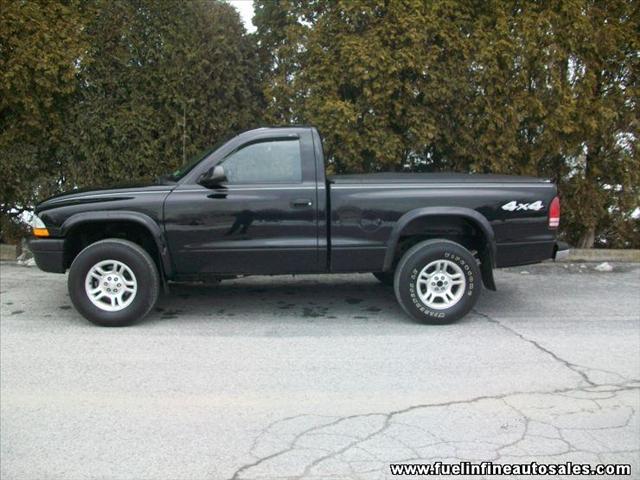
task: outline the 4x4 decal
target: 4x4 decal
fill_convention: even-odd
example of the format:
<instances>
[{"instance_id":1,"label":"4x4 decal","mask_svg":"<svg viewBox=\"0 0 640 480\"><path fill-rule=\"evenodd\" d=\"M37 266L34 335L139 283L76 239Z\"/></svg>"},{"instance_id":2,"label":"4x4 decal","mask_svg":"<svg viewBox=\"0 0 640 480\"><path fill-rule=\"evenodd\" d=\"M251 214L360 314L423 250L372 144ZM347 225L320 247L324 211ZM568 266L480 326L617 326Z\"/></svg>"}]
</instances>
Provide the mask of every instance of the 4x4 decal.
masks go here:
<instances>
[{"instance_id":1,"label":"4x4 decal","mask_svg":"<svg viewBox=\"0 0 640 480\"><path fill-rule=\"evenodd\" d=\"M508 202L501 207L504 210L508 211L531 210L536 211L540 210L544 208L543 202L538 200L532 203L519 203L515 201Z\"/></svg>"}]
</instances>

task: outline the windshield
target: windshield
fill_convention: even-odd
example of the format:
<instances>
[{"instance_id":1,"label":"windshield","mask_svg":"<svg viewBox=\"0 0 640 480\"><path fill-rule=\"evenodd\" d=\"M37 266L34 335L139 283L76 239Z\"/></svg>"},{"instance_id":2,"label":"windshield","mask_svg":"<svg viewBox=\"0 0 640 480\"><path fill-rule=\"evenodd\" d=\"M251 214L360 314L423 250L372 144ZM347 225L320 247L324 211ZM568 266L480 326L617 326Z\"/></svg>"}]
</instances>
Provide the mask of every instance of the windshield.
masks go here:
<instances>
[{"instance_id":1,"label":"windshield","mask_svg":"<svg viewBox=\"0 0 640 480\"><path fill-rule=\"evenodd\" d=\"M217 146L212 148L208 148L205 150L200 152L196 155L189 161L169 175L168 178L173 181L177 181L181 179L193 169L197 165L205 158L217 148Z\"/></svg>"},{"instance_id":2,"label":"windshield","mask_svg":"<svg viewBox=\"0 0 640 480\"><path fill-rule=\"evenodd\" d=\"M178 169L173 172L174 173L169 174L167 178L172 181L178 181L188 174L192 170L203 160L220 147L229 140L233 136L227 136L222 140L218 142L213 146L201 151L201 152L194 156L182 166Z\"/></svg>"}]
</instances>

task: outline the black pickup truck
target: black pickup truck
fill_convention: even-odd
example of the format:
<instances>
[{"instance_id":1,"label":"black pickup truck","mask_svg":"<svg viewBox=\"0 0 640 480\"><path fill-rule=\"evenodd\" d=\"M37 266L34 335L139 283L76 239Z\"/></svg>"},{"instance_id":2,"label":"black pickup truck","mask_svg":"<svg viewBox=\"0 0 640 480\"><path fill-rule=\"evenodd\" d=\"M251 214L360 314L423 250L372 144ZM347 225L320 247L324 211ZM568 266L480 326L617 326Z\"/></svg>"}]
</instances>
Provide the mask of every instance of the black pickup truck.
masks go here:
<instances>
[{"instance_id":1,"label":"black pickup truck","mask_svg":"<svg viewBox=\"0 0 640 480\"><path fill-rule=\"evenodd\" d=\"M567 252L555 239L561 211L555 185L543 179L494 175L386 173L326 176L322 145L317 129L310 127L258 128L241 134L155 184L70 192L49 199L36 206L30 245L40 270L62 273L69 269L68 285L70 296L77 310L93 323L116 327L139 320L153 308L161 289L167 289L168 282L220 279L243 275L372 272L383 284L393 285L398 302L409 315L426 323L447 323L459 319L473 307L483 286L494 291L493 268L536 263Z\"/></svg>"}]
</instances>

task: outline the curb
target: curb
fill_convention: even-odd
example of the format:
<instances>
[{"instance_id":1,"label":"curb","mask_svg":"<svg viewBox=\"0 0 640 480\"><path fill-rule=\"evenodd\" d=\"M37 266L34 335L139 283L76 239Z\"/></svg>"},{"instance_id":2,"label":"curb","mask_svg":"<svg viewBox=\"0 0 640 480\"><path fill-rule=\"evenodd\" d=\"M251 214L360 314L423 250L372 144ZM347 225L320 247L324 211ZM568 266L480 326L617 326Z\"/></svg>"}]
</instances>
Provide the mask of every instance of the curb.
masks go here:
<instances>
[{"instance_id":1,"label":"curb","mask_svg":"<svg viewBox=\"0 0 640 480\"><path fill-rule=\"evenodd\" d=\"M558 263L577 262L603 262L607 261L612 262L640 262L640 249L570 249L568 258L558 261Z\"/></svg>"},{"instance_id":2,"label":"curb","mask_svg":"<svg viewBox=\"0 0 640 480\"><path fill-rule=\"evenodd\" d=\"M17 257L17 246L15 245L4 244L0 244L0 260L5 261L16 261Z\"/></svg>"}]
</instances>

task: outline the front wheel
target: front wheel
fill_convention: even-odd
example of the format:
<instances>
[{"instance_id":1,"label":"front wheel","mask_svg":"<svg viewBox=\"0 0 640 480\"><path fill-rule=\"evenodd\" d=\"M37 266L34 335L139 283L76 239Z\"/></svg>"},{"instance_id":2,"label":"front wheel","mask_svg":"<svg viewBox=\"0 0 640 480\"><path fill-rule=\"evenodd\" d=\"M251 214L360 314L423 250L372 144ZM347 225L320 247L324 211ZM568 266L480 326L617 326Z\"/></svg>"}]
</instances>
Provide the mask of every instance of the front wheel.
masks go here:
<instances>
[{"instance_id":1,"label":"front wheel","mask_svg":"<svg viewBox=\"0 0 640 480\"><path fill-rule=\"evenodd\" d=\"M93 243L80 252L71 265L68 280L68 287L71 300L78 311L91 322L103 326L123 326L128 325L142 318L153 308L159 295L160 283L158 271L153 260L145 250L135 243L119 239L108 239Z\"/></svg>"},{"instance_id":2,"label":"front wheel","mask_svg":"<svg viewBox=\"0 0 640 480\"><path fill-rule=\"evenodd\" d=\"M417 244L406 252L400 261L395 273L394 286L398 302L409 315L418 321L431 324L444 324L453 322L461 318L473 308L480 293L481 279L480 270L474 257L465 247L448 240L429 240Z\"/></svg>"}]
</instances>

